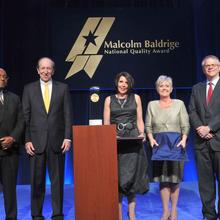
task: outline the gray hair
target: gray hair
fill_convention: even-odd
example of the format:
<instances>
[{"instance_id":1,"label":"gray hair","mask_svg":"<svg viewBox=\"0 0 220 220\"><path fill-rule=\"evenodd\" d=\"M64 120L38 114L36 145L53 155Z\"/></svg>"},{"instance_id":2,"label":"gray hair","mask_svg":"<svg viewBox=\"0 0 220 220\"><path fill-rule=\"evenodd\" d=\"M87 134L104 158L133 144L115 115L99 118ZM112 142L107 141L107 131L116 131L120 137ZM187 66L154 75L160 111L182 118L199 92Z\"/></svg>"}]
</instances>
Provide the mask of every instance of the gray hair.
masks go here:
<instances>
[{"instance_id":1,"label":"gray hair","mask_svg":"<svg viewBox=\"0 0 220 220\"><path fill-rule=\"evenodd\" d=\"M55 70L55 63L51 58L47 57L43 57L39 59L37 63L37 67L35 68L39 69L39 65L42 60L45 59L49 60L51 62L53 70Z\"/></svg>"},{"instance_id":2,"label":"gray hair","mask_svg":"<svg viewBox=\"0 0 220 220\"><path fill-rule=\"evenodd\" d=\"M220 62L218 57L214 55L209 55L205 57L204 57L201 63L202 67L204 66L207 59L213 59L218 62L217 63L219 66L220 64Z\"/></svg>"},{"instance_id":3,"label":"gray hair","mask_svg":"<svg viewBox=\"0 0 220 220\"><path fill-rule=\"evenodd\" d=\"M169 83L172 88L173 86L173 81L171 77L164 75L160 75L156 81L155 84L157 90L158 88L161 83L165 81Z\"/></svg>"}]
</instances>

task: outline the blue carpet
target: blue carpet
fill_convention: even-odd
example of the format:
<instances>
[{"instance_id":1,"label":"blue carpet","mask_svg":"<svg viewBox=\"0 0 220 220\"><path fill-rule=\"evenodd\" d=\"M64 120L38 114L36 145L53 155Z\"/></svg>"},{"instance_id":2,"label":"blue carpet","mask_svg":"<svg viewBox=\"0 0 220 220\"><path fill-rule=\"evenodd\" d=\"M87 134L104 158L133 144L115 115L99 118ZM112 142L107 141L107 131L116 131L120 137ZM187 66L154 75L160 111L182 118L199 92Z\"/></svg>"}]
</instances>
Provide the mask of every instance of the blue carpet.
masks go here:
<instances>
[{"instance_id":1,"label":"blue carpet","mask_svg":"<svg viewBox=\"0 0 220 220\"><path fill-rule=\"evenodd\" d=\"M199 196L197 182L183 182L181 185L180 195L178 205L178 214L179 220L198 220L202 219L201 208L201 204ZM150 190L146 195L137 195L137 203L136 212L137 220L160 220L162 212L162 206L159 192L158 188L158 184L154 183L150 183ZM18 220L31 220L30 205L30 185L17 185L18 211ZM73 185L65 185L64 200L64 214L66 220L74 220L74 200ZM43 213L46 220L49 220L51 215L51 205L50 190L49 185L47 188L44 207ZM4 213L3 200L3 196L0 191L0 220L3 220L5 217ZM128 219L126 215L127 211L127 203L126 199L123 199L123 220L127 220Z\"/></svg>"}]
</instances>

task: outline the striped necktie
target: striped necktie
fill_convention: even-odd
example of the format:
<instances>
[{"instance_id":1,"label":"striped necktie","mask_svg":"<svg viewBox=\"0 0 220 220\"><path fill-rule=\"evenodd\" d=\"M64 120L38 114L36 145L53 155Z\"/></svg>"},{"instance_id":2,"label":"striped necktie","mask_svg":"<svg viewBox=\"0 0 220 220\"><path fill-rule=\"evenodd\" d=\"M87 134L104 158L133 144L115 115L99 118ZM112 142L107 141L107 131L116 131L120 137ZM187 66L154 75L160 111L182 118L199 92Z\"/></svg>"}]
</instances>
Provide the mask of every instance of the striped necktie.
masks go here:
<instances>
[{"instance_id":1,"label":"striped necktie","mask_svg":"<svg viewBox=\"0 0 220 220\"><path fill-rule=\"evenodd\" d=\"M0 102L3 106L4 102L3 92L0 92Z\"/></svg>"},{"instance_id":2,"label":"striped necktie","mask_svg":"<svg viewBox=\"0 0 220 220\"><path fill-rule=\"evenodd\" d=\"M49 88L49 87L48 83L45 83L44 94L44 98L43 96L44 100L44 103L46 111L48 114L50 103Z\"/></svg>"}]
</instances>

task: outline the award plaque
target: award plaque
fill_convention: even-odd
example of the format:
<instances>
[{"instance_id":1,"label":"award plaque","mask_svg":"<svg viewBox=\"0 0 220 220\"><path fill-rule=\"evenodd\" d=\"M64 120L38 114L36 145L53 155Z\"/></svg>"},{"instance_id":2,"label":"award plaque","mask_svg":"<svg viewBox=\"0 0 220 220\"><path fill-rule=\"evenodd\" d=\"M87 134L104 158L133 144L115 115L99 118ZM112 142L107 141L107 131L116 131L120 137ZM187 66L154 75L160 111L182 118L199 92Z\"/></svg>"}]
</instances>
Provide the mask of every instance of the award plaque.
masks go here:
<instances>
[{"instance_id":1,"label":"award plaque","mask_svg":"<svg viewBox=\"0 0 220 220\"><path fill-rule=\"evenodd\" d=\"M99 101L99 94L95 93L92 93L90 96L90 98L91 102L95 102L95 103Z\"/></svg>"},{"instance_id":2,"label":"award plaque","mask_svg":"<svg viewBox=\"0 0 220 220\"><path fill-rule=\"evenodd\" d=\"M103 112L102 108L103 108L101 103L100 100L100 88L96 86L90 88L89 103L89 125L102 125L102 112Z\"/></svg>"}]
</instances>

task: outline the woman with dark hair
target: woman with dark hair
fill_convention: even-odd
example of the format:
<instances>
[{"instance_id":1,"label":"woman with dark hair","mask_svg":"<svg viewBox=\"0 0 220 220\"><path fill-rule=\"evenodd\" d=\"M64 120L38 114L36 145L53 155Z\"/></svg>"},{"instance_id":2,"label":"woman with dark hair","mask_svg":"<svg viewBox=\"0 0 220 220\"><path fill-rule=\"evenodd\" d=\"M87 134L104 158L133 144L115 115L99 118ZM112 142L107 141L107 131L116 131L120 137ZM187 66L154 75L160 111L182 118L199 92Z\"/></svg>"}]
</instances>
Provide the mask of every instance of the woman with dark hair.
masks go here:
<instances>
[{"instance_id":1,"label":"woman with dark hair","mask_svg":"<svg viewBox=\"0 0 220 220\"><path fill-rule=\"evenodd\" d=\"M144 140L144 125L142 115L142 106L140 97L136 94L131 93L133 86L134 82L133 78L129 73L125 72L121 72L115 77L116 94L107 97L105 101L104 108L104 124L107 125L112 124L116 124L118 137L142 137ZM130 220L135 220L135 207L136 203L135 198L135 194L138 193L142 194L148 191L147 162L146 155L143 146L142 140L135 139L127 141L126 140L118 141L118 163L119 185L119 219L122 220L122 198L124 194L127 198L128 202L128 216Z\"/></svg>"},{"instance_id":2,"label":"woman with dark hair","mask_svg":"<svg viewBox=\"0 0 220 220\"><path fill-rule=\"evenodd\" d=\"M177 220L177 205L179 194L179 183L182 181L184 161L186 158L185 150L186 146L186 142L190 127L189 122L189 118L184 103L178 99L172 99L170 96L173 89L172 82L172 78L164 75L160 75L156 82L156 89L159 95L159 100L149 102L146 115L146 131L150 144L153 149L153 153L152 157L153 163L153 180L160 183L160 191L163 207L163 214L161 220ZM169 204L171 201L171 211L169 211Z\"/></svg>"}]
</instances>

